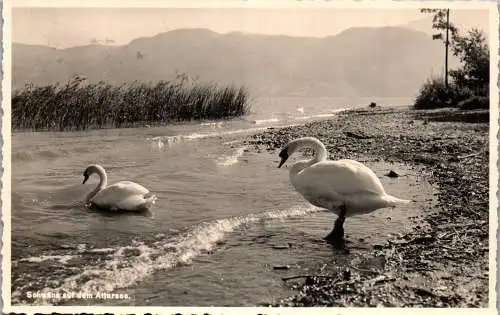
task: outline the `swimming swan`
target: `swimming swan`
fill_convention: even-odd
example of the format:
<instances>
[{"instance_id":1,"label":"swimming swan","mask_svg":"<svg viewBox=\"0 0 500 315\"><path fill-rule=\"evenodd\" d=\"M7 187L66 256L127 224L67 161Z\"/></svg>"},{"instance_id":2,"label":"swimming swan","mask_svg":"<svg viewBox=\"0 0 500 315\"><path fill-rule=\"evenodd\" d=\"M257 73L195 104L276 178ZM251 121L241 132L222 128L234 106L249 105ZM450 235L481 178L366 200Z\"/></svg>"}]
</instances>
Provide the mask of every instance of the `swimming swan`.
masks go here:
<instances>
[{"instance_id":1,"label":"swimming swan","mask_svg":"<svg viewBox=\"0 0 500 315\"><path fill-rule=\"evenodd\" d=\"M100 181L97 187L86 196L85 201L85 205L89 205L103 210L118 211L145 211L150 209L158 198L154 195L145 197L149 192L149 190L142 186L136 183L128 181L121 181L107 187L107 176L103 167L96 164L87 167L82 175L84 176L83 185L87 181L92 174L98 174L100 178Z\"/></svg>"},{"instance_id":2,"label":"swimming swan","mask_svg":"<svg viewBox=\"0 0 500 315\"><path fill-rule=\"evenodd\" d=\"M371 169L358 161L346 159L333 161L327 160L327 151L323 143L314 137L303 137L289 142L279 153L281 160L278 167L279 169L294 152L302 148L308 147L313 149L315 154L313 159L299 161L292 166L289 172L290 181L294 187L307 201L316 206L330 210L338 215L333 230L325 238L328 243L343 246L345 242L343 224L346 217L368 213L381 208L394 207L398 204L407 204L410 200L399 199L386 193L379 179Z\"/></svg>"}]
</instances>

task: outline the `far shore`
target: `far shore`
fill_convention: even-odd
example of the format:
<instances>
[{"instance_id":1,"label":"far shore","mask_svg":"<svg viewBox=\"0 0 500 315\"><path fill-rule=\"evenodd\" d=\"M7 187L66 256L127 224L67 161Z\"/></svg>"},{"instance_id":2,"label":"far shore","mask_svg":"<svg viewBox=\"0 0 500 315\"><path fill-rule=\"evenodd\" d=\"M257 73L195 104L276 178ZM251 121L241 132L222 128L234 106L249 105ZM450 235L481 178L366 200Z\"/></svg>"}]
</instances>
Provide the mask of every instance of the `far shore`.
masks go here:
<instances>
[{"instance_id":1,"label":"far shore","mask_svg":"<svg viewBox=\"0 0 500 315\"><path fill-rule=\"evenodd\" d=\"M276 154L290 140L304 136L315 136L323 142L333 159L345 158L392 161L416 165L422 169L422 175L436 187L438 205L424 216L424 224L417 226L407 234L393 237L367 253L350 252L364 262L362 266L335 266L331 261L319 262L326 267L310 276L283 283L295 287L297 294L273 304L284 306L331 306L352 307L375 306L416 307L487 307L489 290L488 266L489 208L489 114L488 110L464 111L451 109L419 110L384 108L348 110L331 119L298 126L271 129L248 137L245 142L253 151L267 150Z\"/></svg>"}]
</instances>

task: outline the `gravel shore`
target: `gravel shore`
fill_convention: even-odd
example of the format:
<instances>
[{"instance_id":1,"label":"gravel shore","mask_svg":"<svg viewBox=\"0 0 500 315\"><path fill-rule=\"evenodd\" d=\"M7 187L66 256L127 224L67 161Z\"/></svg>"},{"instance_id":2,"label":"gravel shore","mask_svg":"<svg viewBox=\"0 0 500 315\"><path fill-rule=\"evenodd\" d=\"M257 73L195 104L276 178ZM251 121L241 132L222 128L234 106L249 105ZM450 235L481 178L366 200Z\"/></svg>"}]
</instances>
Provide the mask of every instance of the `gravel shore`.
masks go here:
<instances>
[{"instance_id":1,"label":"gravel shore","mask_svg":"<svg viewBox=\"0 0 500 315\"><path fill-rule=\"evenodd\" d=\"M378 245L366 253L351 253L364 263L355 266L337 266L331 262L321 262L322 267L312 276L285 281L285 285L293 286L297 293L293 296L282 300L274 306L341 306L350 307L373 306L422 307L488 307L489 279L488 269L489 259L489 116L487 111L462 112L449 109L441 110L417 111L406 109L378 109L345 111L332 120L315 122L304 125L268 130L247 139L246 143L255 150L267 150L277 153L290 140L304 136L315 136L326 145L332 159L348 158L377 161L400 162L419 168L425 177L436 189L437 206L432 211L426 212L423 222L404 235L393 236L384 244Z\"/></svg>"}]
</instances>

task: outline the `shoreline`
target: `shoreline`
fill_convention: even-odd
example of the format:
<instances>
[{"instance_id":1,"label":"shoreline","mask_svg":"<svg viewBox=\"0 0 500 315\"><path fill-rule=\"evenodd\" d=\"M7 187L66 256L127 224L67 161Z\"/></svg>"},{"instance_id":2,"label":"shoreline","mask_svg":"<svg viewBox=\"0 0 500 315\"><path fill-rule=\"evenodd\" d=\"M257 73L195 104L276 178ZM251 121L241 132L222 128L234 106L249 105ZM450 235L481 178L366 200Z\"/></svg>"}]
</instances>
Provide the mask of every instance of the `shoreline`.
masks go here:
<instances>
[{"instance_id":1,"label":"shoreline","mask_svg":"<svg viewBox=\"0 0 500 315\"><path fill-rule=\"evenodd\" d=\"M374 161L400 162L420 168L424 177L436 188L437 203L432 211L422 213L422 223L404 235L392 236L384 244L375 246L366 253L349 253L363 262L363 266L335 266L328 262L310 276L283 282L296 290L296 294L269 305L278 306L327 306L360 307L364 306L429 307L487 307L489 298L488 266L489 220L489 113L485 111L429 110L379 108L374 110L355 109L340 113L332 119L313 122L297 126L270 129L250 136L244 142L252 150L267 150L276 154L289 140L304 136L315 136L324 143L332 159L348 158L355 159L362 157Z\"/></svg>"}]
</instances>

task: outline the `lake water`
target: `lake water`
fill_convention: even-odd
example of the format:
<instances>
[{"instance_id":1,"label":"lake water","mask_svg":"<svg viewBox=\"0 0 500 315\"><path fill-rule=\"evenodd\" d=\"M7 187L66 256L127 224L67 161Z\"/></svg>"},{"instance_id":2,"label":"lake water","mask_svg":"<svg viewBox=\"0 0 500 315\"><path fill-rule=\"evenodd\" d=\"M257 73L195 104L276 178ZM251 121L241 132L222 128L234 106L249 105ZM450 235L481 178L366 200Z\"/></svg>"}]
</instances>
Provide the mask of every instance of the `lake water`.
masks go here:
<instances>
[{"instance_id":1,"label":"lake water","mask_svg":"<svg viewBox=\"0 0 500 315\"><path fill-rule=\"evenodd\" d=\"M269 302L290 294L290 290L283 284L282 277L304 273L336 255L322 239L331 229L335 215L309 205L289 184L287 168L277 169L278 158L275 154L248 151L242 143L243 137L269 127L296 124L315 119L335 119L335 112L346 107L346 100L289 98L285 99L258 99L254 101L252 113L245 118L222 122L208 122L149 128L117 129L75 132L14 133L12 141L12 304L106 305L209 306L246 306ZM141 215L127 214L113 215L84 209L82 202L86 194L97 185L98 177L93 177L85 184L81 184L85 166L99 162L107 170L109 182L131 180L140 183L159 197L151 213ZM371 244L384 241L389 233L397 233L407 228L409 216L415 216L420 209L412 205L394 209L383 209L366 216L348 218L345 227L355 251L370 249L355 240L364 238ZM424 185L418 174L399 166L407 175L396 180L383 176L392 166L384 163L367 163L380 177L389 193L408 199L427 194L431 189ZM106 292L128 294L126 299L96 299L95 294ZM46 298L64 292L94 296L92 298ZM46 294L45 298L28 298L31 293ZM405 100L392 100L391 105L405 105ZM289 265L289 270L274 270L275 266ZM366 106L370 100L357 100L358 104ZM340 263L350 263L348 254Z\"/></svg>"}]
</instances>

